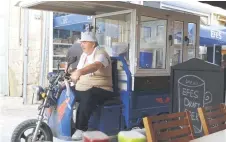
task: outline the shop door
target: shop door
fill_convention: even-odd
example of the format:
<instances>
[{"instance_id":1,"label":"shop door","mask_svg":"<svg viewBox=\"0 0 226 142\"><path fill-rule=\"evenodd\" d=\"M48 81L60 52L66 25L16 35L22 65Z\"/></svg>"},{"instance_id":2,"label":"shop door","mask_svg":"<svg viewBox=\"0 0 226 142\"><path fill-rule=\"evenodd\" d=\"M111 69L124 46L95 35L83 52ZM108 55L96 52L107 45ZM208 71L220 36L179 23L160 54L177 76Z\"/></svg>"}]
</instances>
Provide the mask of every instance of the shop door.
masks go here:
<instances>
[{"instance_id":1,"label":"shop door","mask_svg":"<svg viewBox=\"0 0 226 142\"><path fill-rule=\"evenodd\" d=\"M170 48L171 55L170 60L170 64L171 66L184 62L188 60L196 57L197 52L196 48L197 38L197 25L193 22L181 21L177 20L173 20L171 23L172 31L172 43L173 43Z\"/></svg>"}]
</instances>

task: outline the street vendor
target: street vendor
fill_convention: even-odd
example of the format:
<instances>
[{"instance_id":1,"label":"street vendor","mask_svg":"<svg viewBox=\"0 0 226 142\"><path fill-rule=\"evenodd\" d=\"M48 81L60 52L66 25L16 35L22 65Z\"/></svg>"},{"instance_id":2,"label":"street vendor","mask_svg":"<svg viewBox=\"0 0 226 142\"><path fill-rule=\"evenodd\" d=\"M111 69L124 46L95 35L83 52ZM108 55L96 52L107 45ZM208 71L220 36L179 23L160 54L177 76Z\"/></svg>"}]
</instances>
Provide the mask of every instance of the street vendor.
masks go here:
<instances>
[{"instance_id":1,"label":"street vendor","mask_svg":"<svg viewBox=\"0 0 226 142\"><path fill-rule=\"evenodd\" d=\"M112 71L111 60L107 52L102 48L98 46L97 40L94 32L88 31L81 34L81 45L83 52L81 56L76 70L71 73L71 78L76 84L76 99L80 100L80 104L77 110L76 121L76 131L73 135L72 138L76 140L82 139L82 133L88 130L88 122L92 113L97 105L103 104L105 100L111 98L113 95L112 90L113 92L112 83Z\"/></svg>"}]
</instances>

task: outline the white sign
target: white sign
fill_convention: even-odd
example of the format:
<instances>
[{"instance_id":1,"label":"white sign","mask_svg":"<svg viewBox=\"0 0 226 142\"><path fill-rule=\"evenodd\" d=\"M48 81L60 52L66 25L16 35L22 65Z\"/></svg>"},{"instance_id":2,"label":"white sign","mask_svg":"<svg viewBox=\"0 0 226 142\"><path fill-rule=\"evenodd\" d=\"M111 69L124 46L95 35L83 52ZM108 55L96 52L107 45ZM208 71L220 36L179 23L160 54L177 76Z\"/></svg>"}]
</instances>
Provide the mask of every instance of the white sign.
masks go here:
<instances>
[{"instance_id":1,"label":"white sign","mask_svg":"<svg viewBox=\"0 0 226 142\"><path fill-rule=\"evenodd\" d=\"M222 39L222 35L221 31L217 31L211 30L211 38L220 39Z\"/></svg>"},{"instance_id":2,"label":"white sign","mask_svg":"<svg viewBox=\"0 0 226 142\"><path fill-rule=\"evenodd\" d=\"M62 24L67 24L68 23L68 19L65 15L62 20Z\"/></svg>"}]
</instances>

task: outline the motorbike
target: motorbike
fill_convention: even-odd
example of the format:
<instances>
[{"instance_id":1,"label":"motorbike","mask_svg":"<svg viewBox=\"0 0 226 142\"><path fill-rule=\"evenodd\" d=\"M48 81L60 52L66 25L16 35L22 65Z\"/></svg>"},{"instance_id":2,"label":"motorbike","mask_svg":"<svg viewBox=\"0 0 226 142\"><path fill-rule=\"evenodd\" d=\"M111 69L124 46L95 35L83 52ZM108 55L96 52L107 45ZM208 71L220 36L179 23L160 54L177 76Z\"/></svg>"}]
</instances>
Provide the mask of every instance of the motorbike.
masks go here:
<instances>
[{"instance_id":1,"label":"motorbike","mask_svg":"<svg viewBox=\"0 0 226 142\"><path fill-rule=\"evenodd\" d=\"M11 142L19 142L26 141L24 142L46 141L53 141L53 136L58 134L54 134L54 130L58 130L60 129L55 127L58 125L54 123L56 122L60 122L65 112L65 107L68 107L69 110L74 109L70 107L74 105L75 99L74 92L71 91L74 89L71 89L70 84L70 79L68 71L69 66L77 60L76 56L73 58L69 58L66 72L60 72L59 69L59 63L58 66L58 71L55 73L48 73L47 80L48 78L49 83L48 87L44 88L40 86L35 87L36 92L37 100L42 101L42 102L38 108L38 115L37 119L30 119L23 122L18 125L13 132L11 139ZM63 105L57 106L62 103L61 100L64 100ZM73 110L68 113L72 115ZM72 117L68 117L69 120ZM57 120L52 120L54 119L59 119ZM71 122L71 120L68 121ZM61 127L61 125L58 126ZM54 113L57 112L59 113Z\"/></svg>"}]
</instances>

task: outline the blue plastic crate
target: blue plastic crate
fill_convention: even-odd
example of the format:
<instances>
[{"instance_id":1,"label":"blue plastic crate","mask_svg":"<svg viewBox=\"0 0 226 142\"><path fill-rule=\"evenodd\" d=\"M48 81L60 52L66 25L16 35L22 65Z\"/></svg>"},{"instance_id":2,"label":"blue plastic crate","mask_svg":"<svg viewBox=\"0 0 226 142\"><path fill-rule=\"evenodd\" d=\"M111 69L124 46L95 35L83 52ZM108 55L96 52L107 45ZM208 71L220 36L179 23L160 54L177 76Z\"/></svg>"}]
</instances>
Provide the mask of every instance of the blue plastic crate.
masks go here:
<instances>
[{"instance_id":1,"label":"blue plastic crate","mask_svg":"<svg viewBox=\"0 0 226 142\"><path fill-rule=\"evenodd\" d=\"M110 106L103 106L101 109L101 114L100 119L99 130L109 135L114 135L118 133L121 129L121 120L122 115L121 111L122 107L121 105L112 105Z\"/></svg>"}]
</instances>

